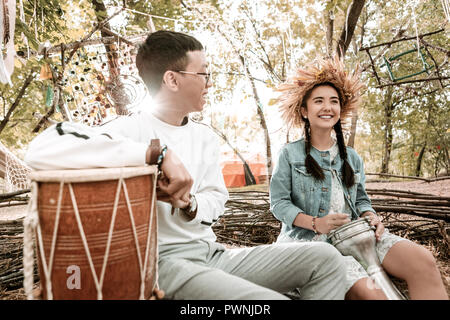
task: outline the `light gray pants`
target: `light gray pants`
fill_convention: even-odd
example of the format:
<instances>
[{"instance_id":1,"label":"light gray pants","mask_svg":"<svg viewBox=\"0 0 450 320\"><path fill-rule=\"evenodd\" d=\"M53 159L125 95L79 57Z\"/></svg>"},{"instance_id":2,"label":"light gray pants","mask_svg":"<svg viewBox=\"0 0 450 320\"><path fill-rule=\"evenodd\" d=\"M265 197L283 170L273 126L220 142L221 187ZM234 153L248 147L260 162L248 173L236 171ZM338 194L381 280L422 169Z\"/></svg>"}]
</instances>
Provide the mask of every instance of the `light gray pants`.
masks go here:
<instances>
[{"instance_id":1,"label":"light gray pants","mask_svg":"<svg viewBox=\"0 0 450 320\"><path fill-rule=\"evenodd\" d=\"M273 300L288 299L284 294L299 287L301 299L344 299L345 293L345 265L342 255L330 244L321 242L291 243L264 245L254 247L226 249L223 245L213 242L198 241L185 244L159 246L159 283L160 289L164 290L166 298L180 300L261 300L268 299Z\"/></svg>"}]
</instances>

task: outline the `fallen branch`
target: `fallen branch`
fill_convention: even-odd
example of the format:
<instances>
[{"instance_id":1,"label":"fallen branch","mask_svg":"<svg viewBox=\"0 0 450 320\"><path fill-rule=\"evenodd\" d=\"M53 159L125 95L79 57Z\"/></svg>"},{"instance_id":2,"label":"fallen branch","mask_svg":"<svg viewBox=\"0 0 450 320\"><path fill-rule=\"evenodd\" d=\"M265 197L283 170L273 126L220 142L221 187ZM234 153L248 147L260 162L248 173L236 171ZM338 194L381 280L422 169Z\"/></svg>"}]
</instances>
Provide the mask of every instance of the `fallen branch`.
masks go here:
<instances>
[{"instance_id":1,"label":"fallen branch","mask_svg":"<svg viewBox=\"0 0 450 320\"><path fill-rule=\"evenodd\" d=\"M431 210L427 211L423 210L415 210L403 207L397 207L389 206L377 205L373 204L372 206L375 211L379 212L402 213L419 216L431 218L445 221L446 222L450 222L450 214L446 213L435 213Z\"/></svg>"},{"instance_id":2,"label":"fallen branch","mask_svg":"<svg viewBox=\"0 0 450 320\"><path fill-rule=\"evenodd\" d=\"M390 177L394 177L408 179L422 180L428 182L433 182L443 180L450 179L450 176L439 177L431 178L426 178L414 176L406 176L390 174L382 173L365 173L366 177L368 175L373 175Z\"/></svg>"},{"instance_id":3,"label":"fallen branch","mask_svg":"<svg viewBox=\"0 0 450 320\"><path fill-rule=\"evenodd\" d=\"M22 189L24 190L20 190L12 192L1 194L0 195L0 200L8 199L22 194L28 193L32 190L28 189Z\"/></svg>"}]
</instances>

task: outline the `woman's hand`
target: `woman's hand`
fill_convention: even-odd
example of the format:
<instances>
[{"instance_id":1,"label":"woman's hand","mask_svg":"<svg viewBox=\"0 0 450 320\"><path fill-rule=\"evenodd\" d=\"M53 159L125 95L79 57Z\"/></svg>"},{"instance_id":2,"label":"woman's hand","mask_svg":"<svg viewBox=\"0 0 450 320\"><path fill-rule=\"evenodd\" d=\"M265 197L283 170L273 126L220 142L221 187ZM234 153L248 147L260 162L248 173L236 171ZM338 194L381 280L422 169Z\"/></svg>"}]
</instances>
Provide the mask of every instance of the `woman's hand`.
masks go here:
<instances>
[{"instance_id":1,"label":"woman's hand","mask_svg":"<svg viewBox=\"0 0 450 320\"><path fill-rule=\"evenodd\" d=\"M361 217L368 217L370 221L370 225L376 227L375 234L375 235L377 242L381 239L381 236L384 232L385 228L379 216L370 211L367 211L362 214L361 213Z\"/></svg>"},{"instance_id":2,"label":"woman's hand","mask_svg":"<svg viewBox=\"0 0 450 320\"><path fill-rule=\"evenodd\" d=\"M329 214L323 217L319 218L317 218L315 222L317 231L322 234L328 234L330 231L335 229L349 222L350 222L349 216L347 214L341 213L338 213L334 214Z\"/></svg>"}]
</instances>

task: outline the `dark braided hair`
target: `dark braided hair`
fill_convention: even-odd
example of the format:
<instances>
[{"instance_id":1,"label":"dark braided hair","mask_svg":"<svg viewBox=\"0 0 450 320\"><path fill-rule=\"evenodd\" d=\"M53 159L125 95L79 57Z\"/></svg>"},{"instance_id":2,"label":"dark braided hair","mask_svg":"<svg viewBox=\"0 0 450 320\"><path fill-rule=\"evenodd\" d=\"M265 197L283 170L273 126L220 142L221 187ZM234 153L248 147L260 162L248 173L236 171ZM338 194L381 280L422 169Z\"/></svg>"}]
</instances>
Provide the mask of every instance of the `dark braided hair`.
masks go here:
<instances>
[{"instance_id":1,"label":"dark braided hair","mask_svg":"<svg viewBox=\"0 0 450 320\"><path fill-rule=\"evenodd\" d=\"M341 123L340 118L337 123L334 125L334 129L336 133L336 136L339 149L339 153L342 160L343 158L343 164L341 170L343 175L344 183L345 184L347 188L349 188L354 185L355 182L353 169L351 167L348 161L347 156L347 152L343 135Z\"/></svg>"},{"instance_id":2,"label":"dark braided hair","mask_svg":"<svg viewBox=\"0 0 450 320\"><path fill-rule=\"evenodd\" d=\"M323 170L310 153L311 147L311 131L309 120L302 116L302 119L305 123L304 131L305 137L305 151L306 153L305 164L307 172L311 174L316 180L324 180L325 176ZM354 185L354 173L347 159L347 152L343 135L340 118L334 126L341 159L343 159L343 164L341 169L346 187L349 188ZM340 92L334 84L327 82L325 83L317 84L306 93L301 104L301 107L306 109L306 102L312 92L316 87L328 85L334 88L338 94L341 106L342 104L342 100Z\"/></svg>"},{"instance_id":3,"label":"dark braided hair","mask_svg":"<svg viewBox=\"0 0 450 320\"><path fill-rule=\"evenodd\" d=\"M320 180L324 180L325 176L323 171L319 164L316 161L311 155L310 153L311 145L310 124L308 119L303 117L302 118L305 122L305 144L306 152L305 165L308 173L310 173L315 179Z\"/></svg>"}]
</instances>

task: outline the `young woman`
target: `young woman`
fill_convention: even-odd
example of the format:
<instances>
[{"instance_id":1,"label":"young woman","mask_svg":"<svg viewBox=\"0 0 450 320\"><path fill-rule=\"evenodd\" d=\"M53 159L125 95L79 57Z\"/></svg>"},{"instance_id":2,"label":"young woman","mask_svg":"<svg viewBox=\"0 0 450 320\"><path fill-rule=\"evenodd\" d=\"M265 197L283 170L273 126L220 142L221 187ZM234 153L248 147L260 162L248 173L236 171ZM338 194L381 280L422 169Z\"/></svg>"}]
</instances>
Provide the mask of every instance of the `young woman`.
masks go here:
<instances>
[{"instance_id":1,"label":"young woman","mask_svg":"<svg viewBox=\"0 0 450 320\"><path fill-rule=\"evenodd\" d=\"M362 159L354 149L345 146L343 134L343 123L359 105L361 84L358 71L351 74L345 72L343 62L337 58L332 59L319 59L303 69L298 69L296 73L290 80L279 87L281 94L279 99L282 116L287 125L291 127L304 128L304 138L285 145L280 152L279 159L271 180L270 189L271 210L275 217L282 222L282 229L277 242L301 241L327 241L327 234L334 229L360 217L369 217L371 224L376 227L376 250L383 267L387 273L407 281L410 299L449 299L433 256L427 249L408 240L389 233L372 207L365 189L365 178ZM346 256L347 268L347 290L346 299L386 299L385 295L372 281L359 263L352 257Z\"/></svg>"}]
</instances>

